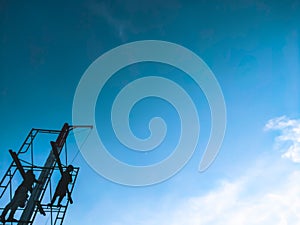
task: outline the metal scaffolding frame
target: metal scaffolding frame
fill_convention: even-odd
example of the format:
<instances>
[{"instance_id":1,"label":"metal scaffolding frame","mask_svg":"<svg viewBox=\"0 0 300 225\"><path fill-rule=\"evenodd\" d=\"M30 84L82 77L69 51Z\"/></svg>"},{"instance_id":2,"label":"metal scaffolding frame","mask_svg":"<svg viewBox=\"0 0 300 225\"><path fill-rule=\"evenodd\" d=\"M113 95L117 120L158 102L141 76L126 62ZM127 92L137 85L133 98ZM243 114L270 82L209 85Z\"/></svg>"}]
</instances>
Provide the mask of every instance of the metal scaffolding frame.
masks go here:
<instances>
[{"instance_id":1,"label":"metal scaffolding frame","mask_svg":"<svg viewBox=\"0 0 300 225\"><path fill-rule=\"evenodd\" d=\"M32 128L18 151L15 153L10 150L12 157L17 157L25 170L32 169L35 174L39 174L38 181L39 181L34 187L25 208L18 208L18 211L21 216L19 222L6 222L12 224L25 225L34 225L39 211L43 211L49 215L51 225L62 225L68 207L70 203L69 198L67 200L65 205L60 207L56 206L51 207L46 204L42 204L42 199L43 200L47 191L52 199L51 179L54 172L59 170L55 157L51 149L48 156L43 166L35 165L34 142L39 134L56 135L57 137L56 142L58 154L59 156L64 147L65 151L65 165L61 165L64 170L67 166L67 151L66 142L69 132L75 128L93 128L90 126L69 126L66 122L61 130L38 129ZM5 196L10 202L13 197L13 190L14 188L13 179L17 173L18 166L14 159L0 181L0 199ZM69 185L71 194L73 191L77 176L79 171L79 167L75 167L71 175L73 179L72 183ZM50 142L48 147L51 147Z\"/></svg>"}]
</instances>

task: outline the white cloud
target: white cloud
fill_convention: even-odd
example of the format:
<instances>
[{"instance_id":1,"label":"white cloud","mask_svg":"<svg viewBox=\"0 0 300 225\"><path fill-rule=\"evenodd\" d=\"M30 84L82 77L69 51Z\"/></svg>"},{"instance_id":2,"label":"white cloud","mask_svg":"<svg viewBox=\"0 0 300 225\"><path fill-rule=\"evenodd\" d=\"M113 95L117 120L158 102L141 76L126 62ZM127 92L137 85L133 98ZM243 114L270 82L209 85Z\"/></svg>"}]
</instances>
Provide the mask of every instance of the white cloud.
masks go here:
<instances>
[{"instance_id":1,"label":"white cloud","mask_svg":"<svg viewBox=\"0 0 300 225\"><path fill-rule=\"evenodd\" d=\"M208 195L189 199L185 207L188 217L185 217L185 211L182 215L180 220L176 219L172 224L177 225L182 224L199 225L206 224L239 225L241 224L246 225L267 225L300 224L300 218L298 213L300 209L299 197L300 191L298 187L300 175L300 172L295 172L285 179L281 180L282 184L276 187L270 187L269 190L261 194L260 193L251 191L249 187L256 183L250 183L237 181L232 183L226 183L219 188ZM188 223L185 222L185 218L188 218Z\"/></svg>"},{"instance_id":2,"label":"white cloud","mask_svg":"<svg viewBox=\"0 0 300 225\"><path fill-rule=\"evenodd\" d=\"M270 225L300 225L300 172L296 171L283 169L284 173L277 173L278 169L283 164L271 165L274 162L270 161L261 166L256 166L251 172L233 181L224 180L214 189L202 195L184 198L176 197L172 199L169 195L155 204L145 202L140 204L135 203L126 207L124 211L119 212L119 216L117 219L113 218L114 224L120 224L125 225L129 224L146 225L159 225L163 224L174 225Z\"/></svg>"},{"instance_id":3,"label":"white cloud","mask_svg":"<svg viewBox=\"0 0 300 225\"><path fill-rule=\"evenodd\" d=\"M284 116L269 120L265 127L266 130L278 130L281 134L275 138L275 144L276 148L283 150L283 152L282 156L291 160L298 163L300 162L300 120L292 119L287 118L289 117Z\"/></svg>"},{"instance_id":4,"label":"white cloud","mask_svg":"<svg viewBox=\"0 0 300 225\"><path fill-rule=\"evenodd\" d=\"M201 194L196 189L194 193L185 193L181 196L171 194L172 190L166 195L162 197L144 199L140 201L133 200L129 200L118 205L117 209L112 206L105 205L105 207L113 209L113 214L105 224L112 225L160 225L164 224L173 225L280 225L300 225L300 170L293 164L285 160L270 158L266 156L257 161L249 168L240 168L245 171L242 176L237 177L232 180L225 179L220 181L215 187ZM269 120L265 128L268 130L280 130L280 135L275 142L287 141L291 141L291 145L299 143L299 121L288 119L286 116ZM104 209L103 203L92 207L86 218L90 221L95 221L99 216L99 212ZM291 150L290 146L287 146L284 155ZM181 183L177 185L186 185Z\"/></svg>"}]
</instances>

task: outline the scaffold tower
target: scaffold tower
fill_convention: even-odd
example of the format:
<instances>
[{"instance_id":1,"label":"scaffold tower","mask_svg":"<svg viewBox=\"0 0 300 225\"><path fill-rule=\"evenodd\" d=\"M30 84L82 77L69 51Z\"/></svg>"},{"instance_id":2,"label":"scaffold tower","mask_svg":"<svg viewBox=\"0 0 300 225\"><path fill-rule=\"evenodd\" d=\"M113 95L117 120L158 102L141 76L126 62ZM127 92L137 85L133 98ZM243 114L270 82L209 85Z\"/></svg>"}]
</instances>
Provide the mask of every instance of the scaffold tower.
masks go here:
<instances>
[{"instance_id":1,"label":"scaffold tower","mask_svg":"<svg viewBox=\"0 0 300 225\"><path fill-rule=\"evenodd\" d=\"M63 204L55 205L50 205L45 202L53 197L52 183L57 183L53 177L62 176L68 166L67 149L66 141L70 132L71 131L76 128L92 128L92 126L72 126L65 122L61 130L36 129L36 128L31 129L25 140L18 151L8 150L12 158L12 161L0 182L0 210L3 212L5 205L13 200L15 189L19 182L25 180L26 172L32 170L35 175L37 175L36 183L30 191L29 196L24 207L17 207L16 216L20 218L13 221L14 220L5 220L5 218L1 218L1 222L7 224L30 225L41 224L42 219L44 224L58 225L62 225L69 205L73 203L72 194L77 178L79 170L79 167L74 166L70 174L71 178L71 181L67 189L67 197ZM48 153L36 156L35 143L38 138L44 135L48 135L52 141L48 142L48 148L50 149ZM44 158L44 164L39 166L36 162L37 158ZM65 160L61 160L63 150L64 150ZM48 157L43 157L45 155Z\"/></svg>"}]
</instances>

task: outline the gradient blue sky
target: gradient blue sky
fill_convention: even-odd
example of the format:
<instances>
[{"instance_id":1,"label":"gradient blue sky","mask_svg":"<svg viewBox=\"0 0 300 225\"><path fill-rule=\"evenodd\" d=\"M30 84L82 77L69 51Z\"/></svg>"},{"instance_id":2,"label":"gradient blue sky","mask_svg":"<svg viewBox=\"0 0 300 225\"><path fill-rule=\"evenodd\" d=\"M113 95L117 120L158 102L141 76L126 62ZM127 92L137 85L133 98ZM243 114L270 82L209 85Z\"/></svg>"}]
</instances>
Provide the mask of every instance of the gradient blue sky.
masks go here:
<instances>
[{"instance_id":1,"label":"gradient blue sky","mask_svg":"<svg viewBox=\"0 0 300 225\"><path fill-rule=\"evenodd\" d=\"M170 41L188 48L200 56L213 71L222 88L227 108L227 131L220 153L212 166L205 173L198 173L198 164L209 137L210 114L205 97L192 81L177 71L149 64L134 65L114 76L103 90L103 97L97 104L97 123L105 123L104 127L98 126L99 132L103 134L106 144L113 147L112 154L130 163L149 163L163 158L170 153L178 135L178 117L170 105L158 99L146 99L133 109L131 122L136 136L147 137L147 121L155 114L165 118L170 129L162 151L152 154L150 159L138 157L131 152L127 155L116 141L109 124L109 103L118 90L133 79L153 71L158 75L168 77L182 84L198 106L201 129L199 144L193 157L183 170L166 182L148 187L135 188L119 185L106 180L93 171L79 154L73 163L82 168L74 192L74 204L68 210L65 224L105 224L109 225L124 224L198 224L299 224L300 196L299 168L300 136L300 65L300 1L262 1L258 0L224 1L134 1L69 1L62 3L58 1L45 2L35 1L26 2L0 0L0 7L0 156L1 160L0 169L2 175L11 160L7 150L11 148L17 150L32 127L60 129L64 122L71 123L73 97L79 81L84 72L93 61L108 50L128 42L147 39ZM71 136L69 146L78 151ZM40 151L46 153L50 147L44 146ZM150 104L152 110L147 110Z\"/></svg>"}]
</instances>

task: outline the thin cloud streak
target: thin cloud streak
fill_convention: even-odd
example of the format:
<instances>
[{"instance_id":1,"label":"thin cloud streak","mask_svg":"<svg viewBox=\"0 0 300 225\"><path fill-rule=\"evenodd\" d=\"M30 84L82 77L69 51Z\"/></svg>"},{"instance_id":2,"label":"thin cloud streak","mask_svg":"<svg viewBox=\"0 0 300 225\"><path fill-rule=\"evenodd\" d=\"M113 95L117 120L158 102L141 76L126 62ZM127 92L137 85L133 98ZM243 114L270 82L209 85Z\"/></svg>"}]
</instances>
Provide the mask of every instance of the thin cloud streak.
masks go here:
<instances>
[{"instance_id":1,"label":"thin cloud streak","mask_svg":"<svg viewBox=\"0 0 300 225\"><path fill-rule=\"evenodd\" d=\"M296 163L300 163L300 120L295 119L291 119L286 116L283 116L269 120L265 127L265 130L272 130L279 131L280 135L275 138L275 148L280 150L283 152L282 157L289 159L294 162Z\"/></svg>"}]
</instances>

